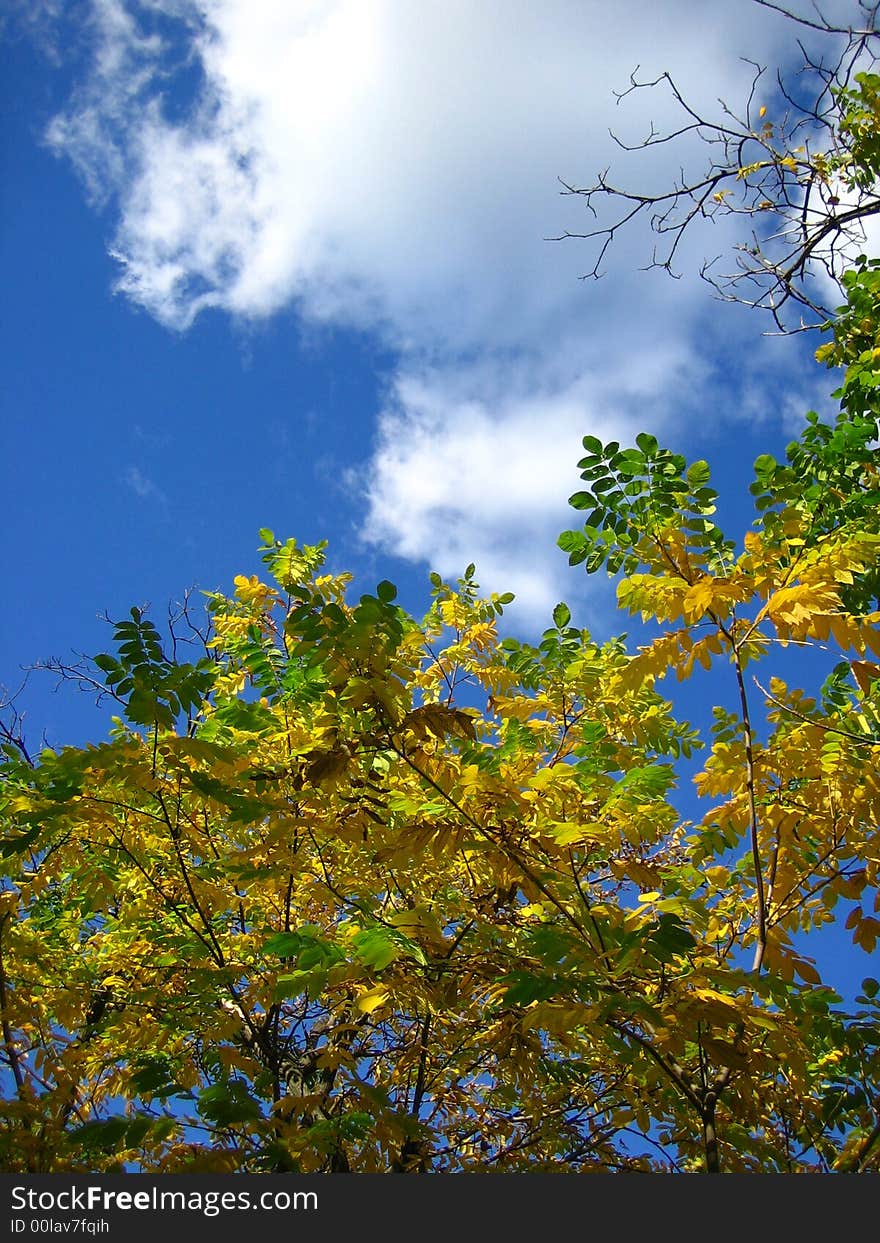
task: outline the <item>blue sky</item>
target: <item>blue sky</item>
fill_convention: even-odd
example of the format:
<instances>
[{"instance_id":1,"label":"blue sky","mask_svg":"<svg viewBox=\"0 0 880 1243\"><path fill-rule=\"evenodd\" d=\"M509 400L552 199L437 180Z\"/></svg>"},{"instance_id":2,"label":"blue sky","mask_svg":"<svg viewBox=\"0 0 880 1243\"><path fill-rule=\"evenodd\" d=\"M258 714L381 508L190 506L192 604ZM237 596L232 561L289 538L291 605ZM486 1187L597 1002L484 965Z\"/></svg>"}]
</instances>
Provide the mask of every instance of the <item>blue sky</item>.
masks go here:
<instances>
[{"instance_id":1,"label":"blue sky","mask_svg":"<svg viewBox=\"0 0 880 1243\"><path fill-rule=\"evenodd\" d=\"M9 599L0 619L0 684L16 687L22 664L106 646L100 615L150 602L157 616L186 589L226 589L236 573L256 571L259 527L310 542L328 538L332 565L356 571L359 586L391 577L414 613L426 607L428 570L455 577L473 560L484 588L517 593L508 623L520 636L538 633L561 597L598 633L621 630L608 585L570 569L554 540L576 517L567 507L584 433L627 440L645 428L692 457L709 457L734 530L750 520L744 494L756 454L781 451L806 408L827 406L830 377L810 360L815 342L765 337L758 316L714 301L697 275L701 259L736 240L719 225L694 233L681 253L681 281L643 270L652 242L635 229L610 251L601 282L579 280L593 262L585 243L545 240L585 226L582 201L560 194L559 179L585 184L610 162L630 184L667 184L683 157L701 165L705 151L660 149L641 163L614 150L607 127L634 139L672 117L661 95L613 99L637 64L647 77L669 68L695 102L742 100L751 72L741 56L784 65L795 53L792 24L747 0L714 6L674 0L615 9L593 0L494 0L415 4L402 0L109 0L9 0L1 32L0 250L6 286L0 322L7 360L1 393L4 477L3 571ZM21 703L52 743L80 741L103 727L87 706L33 678Z\"/></svg>"}]
</instances>

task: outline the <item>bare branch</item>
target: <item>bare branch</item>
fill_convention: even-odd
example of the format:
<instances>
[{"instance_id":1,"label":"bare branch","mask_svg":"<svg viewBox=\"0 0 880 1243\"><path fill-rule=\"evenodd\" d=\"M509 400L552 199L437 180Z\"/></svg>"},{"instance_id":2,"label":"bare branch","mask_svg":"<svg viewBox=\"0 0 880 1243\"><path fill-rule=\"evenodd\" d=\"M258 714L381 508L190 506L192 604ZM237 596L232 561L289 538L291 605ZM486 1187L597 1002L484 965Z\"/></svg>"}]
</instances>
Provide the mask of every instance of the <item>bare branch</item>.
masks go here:
<instances>
[{"instance_id":1,"label":"bare branch","mask_svg":"<svg viewBox=\"0 0 880 1243\"><path fill-rule=\"evenodd\" d=\"M825 33L831 33L851 35L857 32L863 36L873 32L873 26L877 11L878 4L860 4L860 8L866 13L867 23L864 29L859 31L833 24L821 12L817 5L813 5L817 18L813 20L802 16L782 5L775 3L771 0L754 0L762 7L776 11L788 19L815 30Z\"/></svg>"},{"instance_id":2,"label":"bare branch","mask_svg":"<svg viewBox=\"0 0 880 1243\"><path fill-rule=\"evenodd\" d=\"M26 740L24 727L26 714L15 704L26 688L30 671L26 671L25 676L17 690L11 693L4 687L0 687L0 741L16 751L32 769L37 766ZM43 741L45 745L45 735Z\"/></svg>"},{"instance_id":3,"label":"bare branch","mask_svg":"<svg viewBox=\"0 0 880 1243\"><path fill-rule=\"evenodd\" d=\"M880 186L853 161L845 92L852 89L857 71L873 69L878 60L878 0L860 3L860 23L845 27L828 20L817 5L808 17L768 0L754 1L825 37L827 57L815 55L798 39L803 68L764 87L767 68L752 60L752 82L741 114L719 99L719 111L710 117L693 106L668 72L642 80L634 70L628 88L615 94L618 105L634 92L666 89L683 114L681 122L660 133L653 125L644 140L632 145L611 133L617 148L629 154L664 144L687 143L695 134L708 151L708 165L698 174L683 170L670 187L658 193L639 192L612 181L606 168L591 185L577 186L561 178L562 194L580 196L596 226L582 232L569 230L549 240L579 239L596 243L595 260L581 278L600 278L611 243L642 216L658 240L647 268L661 268L674 277L675 257L695 221L743 218L750 222L749 238L734 245L735 262L731 270L721 270L718 257L702 264L701 274L720 299L768 311L780 332L800 332L824 324L832 317L843 272L865 245L865 221L880 213Z\"/></svg>"}]
</instances>

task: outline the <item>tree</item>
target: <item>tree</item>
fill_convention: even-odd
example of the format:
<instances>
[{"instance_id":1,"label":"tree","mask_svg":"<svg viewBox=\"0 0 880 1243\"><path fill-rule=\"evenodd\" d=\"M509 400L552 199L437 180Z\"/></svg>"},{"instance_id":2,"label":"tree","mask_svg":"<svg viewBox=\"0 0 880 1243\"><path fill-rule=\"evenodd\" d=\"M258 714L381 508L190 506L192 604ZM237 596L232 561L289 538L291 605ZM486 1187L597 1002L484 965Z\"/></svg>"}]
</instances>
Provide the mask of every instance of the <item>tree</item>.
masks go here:
<instances>
[{"instance_id":1,"label":"tree","mask_svg":"<svg viewBox=\"0 0 880 1243\"><path fill-rule=\"evenodd\" d=\"M636 1106L633 1088L608 1051L596 1059L589 1035L568 1030L604 999L593 973L619 943L665 960L685 934L677 921L593 908L584 877L598 866L609 897L619 890L671 821L664 795L672 773L649 758L690 745L657 696L642 687L619 699L613 675L627 661L618 643L600 649L569 625L563 609L539 649L499 644L494 626L504 602L479 600L470 574L455 591L435 579L435 604L420 626L394 604L390 583L351 606L344 601L345 578L322 575L320 550L279 542L265 532L270 583L239 577L234 597L212 599L214 659L187 665L168 660L154 626L136 610L116 627L117 653L98 655L91 669L123 707L110 740L102 746L43 753L35 763L7 748L4 849L11 871L2 896L3 1055L16 1092L5 1108L7 1169L117 1168L122 1159L157 1169L394 1169L543 1168L564 1153L573 1165L617 1160L615 1135ZM462 692L482 698L491 715L456 705Z\"/></svg>"},{"instance_id":2,"label":"tree","mask_svg":"<svg viewBox=\"0 0 880 1243\"><path fill-rule=\"evenodd\" d=\"M691 166L689 144L695 137L708 148L709 162L700 172L684 173L668 190L650 193L616 184L607 168L587 187L563 181L564 193L582 197L594 223L585 233L567 232L561 237L593 241L597 249L588 277L602 276L604 259L616 236L640 217L648 220L657 240L649 266L674 274L681 239L701 220L718 221L733 217L747 225L747 232L736 245L733 270L721 270L719 255L704 262L702 273L718 297L769 311L781 332L819 326L830 319L837 299L833 291L866 245L865 223L880 211L880 76L876 73L878 36L876 0L859 0L853 24L841 26L814 5L806 16L767 0L754 3L782 13L814 38L818 31L824 40L818 53L797 42L804 61L799 73L769 81L766 68L756 63L746 107L739 113L720 100L720 113L710 117L693 106L668 72L649 80L632 73L629 87L618 95L618 103L634 92L665 88L681 110L681 125L665 133L652 128L644 140L632 146L612 135L623 152L632 153L666 143L683 148L682 163Z\"/></svg>"},{"instance_id":3,"label":"tree","mask_svg":"<svg viewBox=\"0 0 880 1243\"><path fill-rule=\"evenodd\" d=\"M738 550L714 522L716 496L706 462L687 463L644 434L631 449L585 437L582 477L588 486L569 499L575 509L587 512L584 527L559 537L571 563L619 575L620 606L661 628L629 664L625 679L690 678L696 666L728 665L735 693L735 710L715 709L714 742L696 789L715 802L690 838L691 895L698 892L723 961L743 963L748 941L752 946L747 978L795 1024L814 1022L818 1045L789 1029L796 1053L785 1068L746 1072L761 1085L751 1108L736 1083L735 1057L709 1045L697 1027L696 1046L684 1047L682 1095L699 1082L707 1169L715 1167L718 1109L724 1109L726 1138L764 1169L796 1169L805 1154L823 1169L876 1169L879 1129L877 981L867 977L856 1003L867 1008L847 1015L824 990L822 976L800 947L848 902L845 925L861 948L871 954L880 935L877 834L880 786L880 633L880 477L877 460L880 318L878 261L860 255L840 277L847 301L823 327L833 338L816 351L817 360L844 369L837 422L827 425L813 411L782 464L766 453L757 458L752 489L758 517ZM858 195L851 222L876 212L877 77L859 72L854 90L827 76L848 148L836 147L835 165ZM834 212L812 225L809 203L823 163L806 152L798 241L781 268L760 246L751 250L768 282L755 304L771 308L776 318L789 298L818 310L804 289L808 266L827 240L834 265L843 260ZM747 191L750 176L777 178L774 212L795 207L785 190L786 156L738 168ZM777 672L752 672L758 664L791 663L793 649L813 682L824 680L816 692L793 687ZM726 179L745 148L734 145L714 172ZM799 979L814 988L782 1002L779 990ZM847 50L861 57L874 26ZM701 205L672 229L677 241ZM771 1133L784 1148L785 1159L765 1145ZM746 1028L734 1024L734 1053ZM764 1133L753 1148L756 1116ZM669 198L692 195L694 187L683 187ZM849 74L858 59L838 61ZM855 1103L858 1116L838 1113Z\"/></svg>"},{"instance_id":4,"label":"tree","mask_svg":"<svg viewBox=\"0 0 880 1243\"><path fill-rule=\"evenodd\" d=\"M846 1014L803 949L804 939L833 920L840 902L853 902L845 920L856 944L870 954L880 936L877 831L880 808L880 663L877 601L880 494L875 456L876 416L851 415L844 407L833 429L811 412L802 439L790 445L784 465L765 454L756 460L753 490L759 517L739 554L713 521L716 497L705 461L689 465L645 434L629 449L584 438L583 477L590 487L570 498L575 509L589 511L583 530L564 532L559 541L573 564L623 573L617 590L620 606L663 629L632 658L621 676L622 688L654 683L671 671L681 680L720 663L731 667L736 710L716 708L710 757L696 779L697 792L713 803L684 843L688 850L678 872L668 869L650 899L659 911L671 899L689 909L688 931L699 941L689 969L700 965L708 977L695 991L729 1006L762 997L771 1007L749 1017L759 1027L767 1018L785 1028L787 1052L748 1033L745 1012L724 1026L718 1011L679 1025L667 1074L703 1121L706 1167L715 1169L718 1110L734 1168L791 1170L816 1160L818 1168L860 1170L876 1164L880 1111L876 980L865 979L859 1002L869 1009ZM826 679L816 696L791 686L771 669L792 648L825 664ZM658 1053L658 1028L640 1032ZM772 670L758 674L746 670L761 662Z\"/></svg>"},{"instance_id":5,"label":"tree","mask_svg":"<svg viewBox=\"0 0 880 1243\"><path fill-rule=\"evenodd\" d=\"M169 655L155 626L137 609L115 627L116 650L79 669L120 704L107 742L29 756L7 743L3 773L3 847L8 873L0 898L0 1002L7 1099L3 1105L3 1167L34 1172L79 1169L361 1171L603 1169L873 1169L877 1163L878 984L866 979L859 1011L845 1012L797 939L824 924L840 902L857 902L848 921L860 946L872 949L880 923L867 909L877 890L878 738L878 614L862 611L863 587L877 567L876 511L862 485L873 468L858 437L838 437L813 419L789 465L758 461L760 525L737 558L709 518L713 498L703 462L688 467L643 435L633 450L586 441L588 490L573 501L595 506L584 532L563 537L573 560L622 569L621 603L677 626L631 657L619 639L598 646L561 605L537 647L497 637L505 597L480 598L471 567L455 588L432 576L433 605L420 623L402 611L389 582L349 604L346 576L323 573L323 550L262 534L267 581L240 575L233 595L210 598L213 628L204 657L188 664ZM743 711L717 714L715 737L698 786L716 803L698 826L682 822L671 800L675 762L698 744L653 686L668 668L683 676L724 656L732 662ZM759 742L743 670L779 645L818 640L859 656L833 672L820 703L768 678L769 739Z\"/></svg>"}]
</instances>

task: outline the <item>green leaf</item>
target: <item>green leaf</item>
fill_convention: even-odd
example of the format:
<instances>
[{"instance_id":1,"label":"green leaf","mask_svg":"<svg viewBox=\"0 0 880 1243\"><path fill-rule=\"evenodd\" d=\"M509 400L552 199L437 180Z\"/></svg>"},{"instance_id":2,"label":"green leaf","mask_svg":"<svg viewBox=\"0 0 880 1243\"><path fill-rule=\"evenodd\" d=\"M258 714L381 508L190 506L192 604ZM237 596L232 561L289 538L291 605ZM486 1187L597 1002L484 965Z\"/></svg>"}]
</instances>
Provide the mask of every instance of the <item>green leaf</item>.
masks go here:
<instances>
[{"instance_id":1,"label":"green leaf","mask_svg":"<svg viewBox=\"0 0 880 1243\"><path fill-rule=\"evenodd\" d=\"M581 531L567 531L560 534L558 538L557 543L561 550L568 553L586 550L588 543L586 535Z\"/></svg>"},{"instance_id":2,"label":"green leaf","mask_svg":"<svg viewBox=\"0 0 880 1243\"><path fill-rule=\"evenodd\" d=\"M0 845L0 857L7 858L13 855L24 853L32 848L39 838L43 830L43 825L39 825L13 838L8 839Z\"/></svg>"},{"instance_id":3,"label":"green leaf","mask_svg":"<svg viewBox=\"0 0 880 1243\"><path fill-rule=\"evenodd\" d=\"M754 469L756 476L760 482L767 483L770 477L778 464L771 454L762 454L757 457L754 463Z\"/></svg>"},{"instance_id":4,"label":"green leaf","mask_svg":"<svg viewBox=\"0 0 880 1243\"><path fill-rule=\"evenodd\" d=\"M108 1153L118 1148L125 1137L129 1126L129 1118L122 1116L117 1116L103 1120L95 1120L87 1122L68 1135L68 1142L77 1147Z\"/></svg>"},{"instance_id":5,"label":"green leaf","mask_svg":"<svg viewBox=\"0 0 880 1243\"><path fill-rule=\"evenodd\" d=\"M672 914L664 913L659 916L658 924L649 939L649 944L655 956L661 961L667 962L678 956L696 947L696 941L680 918Z\"/></svg>"},{"instance_id":6,"label":"green leaf","mask_svg":"<svg viewBox=\"0 0 880 1243\"><path fill-rule=\"evenodd\" d=\"M399 948L389 930L379 925L359 931L351 940L358 960L374 971L381 971L391 963L398 956Z\"/></svg>"},{"instance_id":7,"label":"green leaf","mask_svg":"<svg viewBox=\"0 0 880 1243\"><path fill-rule=\"evenodd\" d=\"M174 1079L169 1058L158 1057L141 1065L131 1076L131 1084L138 1095L161 1098L162 1099L186 1092Z\"/></svg>"},{"instance_id":8,"label":"green leaf","mask_svg":"<svg viewBox=\"0 0 880 1243\"><path fill-rule=\"evenodd\" d=\"M501 982L509 984L501 1000L503 1005L518 1005L529 1006L532 1002L547 1000L559 991L559 981L553 976L535 974L519 971L515 971L502 978Z\"/></svg>"},{"instance_id":9,"label":"green leaf","mask_svg":"<svg viewBox=\"0 0 880 1243\"><path fill-rule=\"evenodd\" d=\"M272 936L262 945L262 954L277 956L283 958L295 958L302 947L302 937L297 932L281 932Z\"/></svg>"},{"instance_id":10,"label":"green leaf","mask_svg":"<svg viewBox=\"0 0 880 1243\"><path fill-rule=\"evenodd\" d=\"M274 995L276 1001L298 997L304 994L311 1000L317 1000L327 983L328 974L326 969L313 967L308 970L304 969L279 975L276 981Z\"/></svg>"},{"instance_id":11,"label":"green leaf","mask_svg":"<svg viewBox=\"0 0 880 1243\"><path fill-rule=\"evenodd\" d=\"M555 607L552 614L554 622L558 629L562 629L568 625L571 619L571 615L570 610L564 602L560 602Z\"/></svg>"},{"instance_id":12,"label":"green leaf","mask_svg":"<svg viewBox=\"0 0 880 1243\"><path fill-rule=\"evenodd\" d=\"M377 597L384 603L392 603L398 595L396 585L387 580L382 580L378 585L376 591Z\"/></svg>"},{"instance_id":13,"label":"green leaf","mask_svg":"<svg viewBox=\"0 0 880 1243\"><path fill-rule=\"evenodd\" d=\"M704 460L697 460L688 467L686 474L686 479L688 484L692 491L704 488L711 478L711 472L708 463Z\"/></svg>"},{"instance_id":14,"label":"green leaf","mask_svg":"<svg viewBox=\"0 0 880 1243\"><path fill-rule=\"evenodd\" d=\"M239 1080L233 1080L227 1083L219 1083L205 1089L200 1093L196 1107L199 1114L209 1121L221 1126L254 1121L262 1116L262 1111L258 1103L250 1095L244 1083Z\"/></svg>"},{"instance_id":15,"label":"green leaf","mask_svg":"<svg viewBox=\"0 0 880 1243\"><path fill-rule=\"evenodd\" d=\"M149 1115L138 1115L129 1122L125 1138L126 1147L133 1148L139 1147L147 1136L152 1132L156 1120Z\"/></svg>"}]
</instances>

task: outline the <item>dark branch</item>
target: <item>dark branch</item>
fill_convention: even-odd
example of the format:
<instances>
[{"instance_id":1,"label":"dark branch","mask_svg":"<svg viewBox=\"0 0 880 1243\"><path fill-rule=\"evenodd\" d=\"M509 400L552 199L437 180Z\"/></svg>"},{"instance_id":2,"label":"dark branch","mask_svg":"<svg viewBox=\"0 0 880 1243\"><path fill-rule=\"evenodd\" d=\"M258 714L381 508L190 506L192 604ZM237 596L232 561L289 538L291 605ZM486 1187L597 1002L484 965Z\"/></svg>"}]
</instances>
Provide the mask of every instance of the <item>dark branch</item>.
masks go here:
<instances>
[{"instance_id":1,"label":"dark branch","mask_svg":"<svg viewBox=\"0 0 880 1243\"><path fill-rule=\"evenodd\" d=\"M581 239L596 244L595 260L582 279L599 278L611 244L641 216L659 240L646 268L660 268L675 277L674 262L684 237L698 220L714 221L736 216L751 222L749 240L736 243L733 270L720 271L717 258L704 263L700 272L719 298L768 311L780 332L801 331L827 322L839 300L834 289L865 244L864 222L880 212L880 188L852 162L853 135L847 131L843 93L853 87L857 70L871 69L877 62L877 17L880 1L860 4L861 23L846 28L826 19L819 8L808 18L768 0L755 1L826 37L829 60L812 54L798 41L804 63L800 72L784 77L780 72L763 105L757 106L766 67L748 60L754 71L742 116L720 99L717 115L706 115L691 105L668 72L640 80L636 68L626 89L615 94L618 105L634 92L666 88L683 114L681 123L662 133L653 127L642 141L631 146L612 132L617 147L628 153L683 141L695 134L708 152L708 165L699 173L683 171L666 191L642 193L611 181L606 168L591 185L579 186L560 178L563 194L580 196L596 226L582 232L570 230L547 240Z\"/></svg>"}]
</instances>

